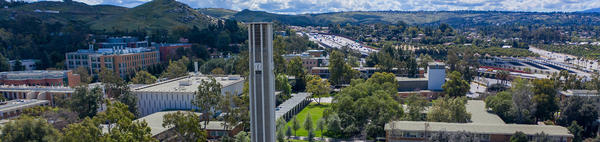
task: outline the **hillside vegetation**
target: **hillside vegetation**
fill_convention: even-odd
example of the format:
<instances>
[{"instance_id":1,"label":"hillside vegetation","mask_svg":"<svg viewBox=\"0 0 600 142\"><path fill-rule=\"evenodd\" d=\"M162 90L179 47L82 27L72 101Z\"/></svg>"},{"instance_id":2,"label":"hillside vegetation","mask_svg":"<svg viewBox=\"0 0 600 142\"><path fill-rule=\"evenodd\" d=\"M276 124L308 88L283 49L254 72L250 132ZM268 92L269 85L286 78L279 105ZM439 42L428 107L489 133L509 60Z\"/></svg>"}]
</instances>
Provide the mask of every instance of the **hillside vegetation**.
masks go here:
<instances>
[{"instance_id":1,"label":"hillside vegetation","mask_svg":"<svg viewBox=\"0 0 600 142\"><path fill-rule=\"evenodd\" d=\"M526 25L531 24L538 25L542 24L547 25L600 25L600 13L583 13L575 12L571 13L559 12L517 12L495 11L365 11L343 12L338 12L315 14L308 14L290 15L270 13L262 11L243 10L234 14L230 12L226 13L219 13L215 11L206 14L217 17L229 17L241 21L249 22L250 21L272 21L276 20L285 24L296 25L318 25L325 26L331 24L370 24L374 23L395 24L401 21L415 25L431 25L435 24L446 23L456 27L469 26L502 25L510 25L519 24ZM206 9L203 11L211 11Z\"/></svg>"}]
</instances>

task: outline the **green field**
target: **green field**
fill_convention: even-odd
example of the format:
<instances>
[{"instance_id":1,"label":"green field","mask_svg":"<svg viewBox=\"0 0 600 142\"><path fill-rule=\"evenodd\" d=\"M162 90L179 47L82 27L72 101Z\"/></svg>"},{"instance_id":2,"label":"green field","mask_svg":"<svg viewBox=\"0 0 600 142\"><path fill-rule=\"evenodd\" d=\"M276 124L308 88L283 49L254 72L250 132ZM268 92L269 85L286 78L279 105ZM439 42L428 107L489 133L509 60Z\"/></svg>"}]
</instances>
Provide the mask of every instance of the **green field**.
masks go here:
<instances>
[{"instance_id":1,"label":"green field","mask_svg":"<svg viewBox=\"0 0 600 142\"><path fill-rule=\"evenodd\" d=\"M303 125L307 114L310 112L314 128L315 137L321 137L321 133L320 131L316 129L318 120L322 118L322 114L325 109L330 107L330 104L325 103L321 103L321 105L317 105L319 104L313 102L305 108L299 113L296 116L299 123L302 128L300 129L296 132L296 136L304 136L304 137L308 136L308 131L303 128ZM286 127L291 127L292 125L292 121L290 118L290 120L286 125ZM326 130L322 131L326 133Z\"/></svg>"}]
</instances>

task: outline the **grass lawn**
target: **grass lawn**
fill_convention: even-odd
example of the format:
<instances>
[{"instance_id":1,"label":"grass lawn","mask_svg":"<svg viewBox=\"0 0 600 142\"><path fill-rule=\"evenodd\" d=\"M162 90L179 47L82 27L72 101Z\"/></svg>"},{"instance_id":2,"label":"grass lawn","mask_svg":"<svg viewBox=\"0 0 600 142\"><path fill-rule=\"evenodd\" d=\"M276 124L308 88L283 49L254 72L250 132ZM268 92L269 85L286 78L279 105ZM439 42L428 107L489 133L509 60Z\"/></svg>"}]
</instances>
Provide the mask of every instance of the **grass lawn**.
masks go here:
<instances>
[{"instance_id":1,"label":"grass lawn","mask_svg":"<svg viewBox=\"0 0 600 142\"><path fill-rule=\"evenodd\" d=\"M307 113L308 115L309 111L312 119L315 137L321 137L321 133L320 131L316 129L318 120L322 118L322 114L325 109L330 107L330 104L326 103L321 103L321 105L319 105L315 102L313 102L306 107L299 113L296 116L296 118L301 128L296 132L296 136L308 136L308 131L303 128L304 123ZM290 119L288 123L287 122L286 127L292 127L292 119ZM327 130L323 130L324 133ZM293 132L292 135L294 134Z\"/></svg>"}]
</instances>

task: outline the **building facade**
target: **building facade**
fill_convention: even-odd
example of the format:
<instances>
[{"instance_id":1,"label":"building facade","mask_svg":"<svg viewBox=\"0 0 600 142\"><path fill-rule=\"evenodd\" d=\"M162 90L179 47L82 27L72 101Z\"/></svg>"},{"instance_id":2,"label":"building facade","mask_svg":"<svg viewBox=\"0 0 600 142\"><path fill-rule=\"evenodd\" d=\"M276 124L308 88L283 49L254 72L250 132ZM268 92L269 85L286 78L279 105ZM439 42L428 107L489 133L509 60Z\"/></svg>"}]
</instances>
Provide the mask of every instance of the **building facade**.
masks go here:
<instances>
[{"instance_id":1,"label":"building facade","mask_svg":"<svg viewBox=\"0 0 600 142\"><path fill-rule=\"evenodd\" d=\"M33 59L26 59L24 60L19 60L21 63L21 65L25 71L36 70L37 68L36 63L40 61L39 60ZM16 69L16 64L17 60L10 60L9 62L11 71Z\"/></svg>"},{"instance_id":2,"label":"building facade","mask_svg":"<svg viewBox=\"0 0 600 142\"><path fill-rule=\"evenodd\" d=\"M121 37L108 37L110 38L106 39L106 42L97 43L96 45L100 48L116 48L121 47L134 48L145 47L149 47L149 45L148 41L139 41L137 37L125 36Z\"/></svg>"},{"instance_id":3,"label":"building facade","mask_svg":"<svg viewBox=\"0 0 600 142\"><path fill-rule=\"evenodd\" d=\"M182 43L178 43L176 44L154 44L152 45L159 49L160 55L160 60L163 62L168 62L175 59L179 56L184 56L182 55L177 55L177 50L181 50L190 49L192 45L193 44Z\"/></svg>"},{"instance_id":4,"label":"building facade","mask_svg":"<svg viewBox=\"0 0 600 142\"><path fill-rule=\"evenodd\" d=\"M208 76L195 76L187 76L164 81L149 85L133 89L132 92L137 98L138 111L141 117L160 111L171 110L190 110L194 109L197 110L204 109L194 106L192 103L199 85L202 85L201 81L210 79ZM236 95L243 93L243 89L244 79L237 76L229 76L225 77L215 77L218 83L222 85L221 92L224 95L228 93Z\"/></svg>"},{"instance_id":5,"label":"building facade","mask_svg":"<svg viewBox=\"0 0 600 142\"><path fill-rule=\"evenodd\" d=\"M439 90L443 90L442 86L445 82L446 75L445 68L445 64L440 62L432 62L428 64L428 69L427 73L428 79L428 90L439 91Z\"/></svg>"},{"instance_id":6,"label":"building facade","mask_svg":"<svg viewBox=\"0 0 600 142\"><path fill-rule=\"evenodd\" d=\"M454 133L465 133L469 136L467 138L482 142L503 142L510 141L510 137L518 131L525 133L531 142L536 139L536 134L544 133L547 134L551 141L556 142L571 142L573 138L568 129L564 127L551 125L534 125L512 124L495 124L461 123L428 122L420 121L394 121L386 124L384 129L386 132L386 141L391 142L423 142L437 139L436 136L442 135L446 135Z\"/></svg>"},{"instance_id":7,"label":"building facade","mask_svg":"<svg viewBox=\"0 0 600 142\"><path fill-rule=\"evenodd\" d=\"M313 67L327 67L328 65L328 57L326 57L322 56L322 53L316 52L318 53L306 52L305 53L297 54L290 54L282 55L286 62L291 62L289 61L297 57L298 57L302 60L302 64L303 68L307 71L311 71Z\"/></svg>"},{"instance_id":8,"label":"building facade","mask_svg":"<svg viewBox=\"0 0 600 142\"><path fill-rule=\"evenodd\" d=\"M24 109L39 106L45 106L50 104L47 100L37 100L33 99L31 100L16 100L4 101L0 102L0 120L2 119L6 119L18 117L23 111Z\"/></svg>"},{"instance_id":9,"label":"building facade","mask_svg":"<svg viewBox=\"0 0 600 142\"><path fill-rule=\"evenodd\" d=\"M249 75L249 90L250 102L251 138L253 142L275 142L275 89L274 82L275 84L273 57L273 30L272 23L258 22L257 23L248 23L249 44L249 66L250 70Z\"/></svg>"},{"instance_id":10,"label":"building facade","mask_svg":"<svg viewBox=\"0 0 600 142\"><path fill-rule=\"evenodd\" d=\"M20 71L4 72L0 72L0 84L5 85L18 85L39 86L66 86L75 87L81 83L79 74L74 74L71 70L49 71L51 70L36 70L32 71Z\"/></svg>"},{"instance_id":11,"label":"building facade","mask_svg":"<svg viewBox=\"0 0 600 142\"><path fill-rule=\"evenodd\" d=\"M151 48L142 47L136 48L101 48L95 51L91 45L89 49L81 49L75 52L66 53L66 60L67 68L72 70L81 67L87 68L91 75L97 75L103 67L104 68L111 70L120 76L124 78L128 75L133 75L136 71L147 68L160 63L159 51L155 50Z\"/></svg>"}]
</instances>

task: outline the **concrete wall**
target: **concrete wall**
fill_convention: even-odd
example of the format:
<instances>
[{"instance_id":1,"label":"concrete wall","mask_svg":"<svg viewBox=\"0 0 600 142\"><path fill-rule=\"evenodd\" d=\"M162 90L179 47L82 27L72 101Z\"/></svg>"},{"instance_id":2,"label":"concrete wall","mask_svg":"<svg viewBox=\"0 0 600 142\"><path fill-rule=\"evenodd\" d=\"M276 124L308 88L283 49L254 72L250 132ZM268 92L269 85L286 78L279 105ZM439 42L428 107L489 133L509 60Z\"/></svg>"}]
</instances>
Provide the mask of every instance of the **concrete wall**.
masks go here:
<instances>
[{"instance_id":1,"label":"concrete wall","mask_svg":"<svg viewBox=\"0 0 600 142\"><path fill-rule=\"evenodd\" d=\"M445 74L445 69L433 69L429 68L427 73L429 81L428 82L428 90L434 90L438 91L439 90L443 90L442 87L442 86L445 82L446 72Z\"/></svg>"}]
</instances>

